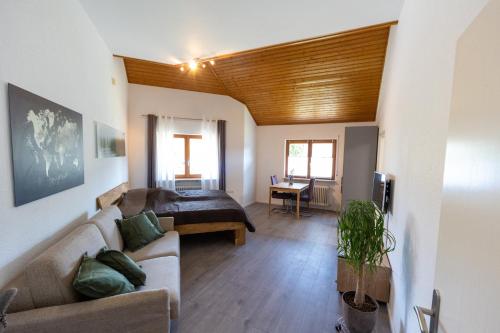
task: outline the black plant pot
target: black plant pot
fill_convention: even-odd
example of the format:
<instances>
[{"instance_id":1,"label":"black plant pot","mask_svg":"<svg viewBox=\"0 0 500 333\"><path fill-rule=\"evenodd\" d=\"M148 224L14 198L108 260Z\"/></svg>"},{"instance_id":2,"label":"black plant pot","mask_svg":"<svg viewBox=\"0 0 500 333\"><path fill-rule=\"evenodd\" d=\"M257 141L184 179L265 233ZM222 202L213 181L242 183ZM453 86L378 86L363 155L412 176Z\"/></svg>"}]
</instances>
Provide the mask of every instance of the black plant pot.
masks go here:
<instances>
[{"instance_id":1,"label":"black plant pot","mask_svg":"<svg viewBox=\"0 0 500 333\"><path fill-rule=\"evenodd\" d=\"M366 295L376 306L375 311L365 312L357 309L351 306L345 299L349 296L353 296L355 292L354 291L350 291L344 293L342 297L343 305L343 318L348 329L350 333L371 333L376 325L378 315L378 311L379 307L377 302L372 298L370 296Z\"/></svg>"}]
</instances>

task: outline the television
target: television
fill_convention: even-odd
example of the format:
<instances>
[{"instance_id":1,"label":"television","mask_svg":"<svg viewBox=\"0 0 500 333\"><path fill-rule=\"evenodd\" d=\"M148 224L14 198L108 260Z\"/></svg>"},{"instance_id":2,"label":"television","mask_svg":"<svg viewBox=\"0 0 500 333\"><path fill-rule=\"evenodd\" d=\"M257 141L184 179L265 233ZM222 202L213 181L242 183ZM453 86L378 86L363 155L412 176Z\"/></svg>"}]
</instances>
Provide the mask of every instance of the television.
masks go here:
<instances>
[{"instance_id":1,"label":"television","mask_svg":"<svg viewBox=\"0 0 500 333\"><path fill-rule=\"evenodd\" d=\"M375 204L383 213L387 213L389 207L391 192L391 181L386 174L379 172L374 172L373 181L372 200Z\"/></svg>"}]
</instances>

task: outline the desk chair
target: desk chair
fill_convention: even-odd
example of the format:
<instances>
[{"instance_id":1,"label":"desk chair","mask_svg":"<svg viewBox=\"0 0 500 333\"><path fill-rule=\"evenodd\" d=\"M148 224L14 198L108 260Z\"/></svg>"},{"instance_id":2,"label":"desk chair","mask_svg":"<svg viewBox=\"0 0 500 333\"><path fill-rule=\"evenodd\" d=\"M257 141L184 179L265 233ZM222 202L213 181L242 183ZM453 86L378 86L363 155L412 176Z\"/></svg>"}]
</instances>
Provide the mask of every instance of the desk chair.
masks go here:
<instances>
[{"instance_id":1,"label":"desk chair","mask_svg":"<svg viewBox=\"0 0 500 333\"><path fill-rule=\"evenodd\" d=\"M288 213L290 210L290 205L288 204L293 196L293 194L291 193L286 193L275 191L273 191L271 195L272 198L277 199L282 199L283 203L281 208L273 208L272 211L278 211L282 213ZM272 175L271 178L271 185L275 185L279 183L278 178L276 175Z\"/></svg>"},{"instance_id":2,"label":"desk chair","mask_svg":"<svg viewBox=\"0 0 500 333\"><path fill-rule=\"evenodd\" d=\"M301 209L301 216L305 216L307 217L312 216L312 213L310 209L310 204L314 199L314 189L316 180L315 178L311 178L309 182L309 186L307 190L303 191L300 195L300 199L301 203L306 201L307 205L307 210L303 211ZM296 205L296 196L292 196L291 201L292 199L292 207L294 201Z\"/></svg>"}]
</instances>

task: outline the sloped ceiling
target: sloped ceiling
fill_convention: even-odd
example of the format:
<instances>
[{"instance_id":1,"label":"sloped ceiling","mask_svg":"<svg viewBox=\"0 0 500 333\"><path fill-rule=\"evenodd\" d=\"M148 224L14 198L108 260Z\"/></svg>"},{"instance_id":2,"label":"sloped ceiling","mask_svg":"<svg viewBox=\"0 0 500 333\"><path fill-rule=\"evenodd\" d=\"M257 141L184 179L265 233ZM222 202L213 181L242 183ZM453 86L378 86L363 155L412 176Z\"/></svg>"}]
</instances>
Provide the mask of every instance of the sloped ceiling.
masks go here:
<instances>
[{"instance_id":1,"label":"sloped ceiling","mask_svg":"<svg viewBox=\"0 0 500 333\"><path fill-rule=\"evenodd\" d=\"M181 72L179 66L124 57L128 80L132 83L226 95L233 97L246 105L258 125L375 121L377 106L390 26L396 22L391 22L321 37L276 45L215 57L215 66L207 64L207 68Z\"/></svg>"},{"instance_id":2,"label":"sloped ceiling","mask_svg":"<svg viewBox=\"0 0 500 333\"><path fill-rule=\"evenodd\" d=\"M79 0L113 54L124 56L129 82L228 95L246 104L258 125L359 121L374 120L389 28L386 24L364 29L378 24L397 20L404 0L272 0L258 0L246 1L224 0L211 1L203 0ZM197 58L214 58L218 59L215 67L193 72L180 72L176 65ZM316 39L310 37L332 35ZM303 40L298 43L289 42Z\"/></svg>"}]
</instances>

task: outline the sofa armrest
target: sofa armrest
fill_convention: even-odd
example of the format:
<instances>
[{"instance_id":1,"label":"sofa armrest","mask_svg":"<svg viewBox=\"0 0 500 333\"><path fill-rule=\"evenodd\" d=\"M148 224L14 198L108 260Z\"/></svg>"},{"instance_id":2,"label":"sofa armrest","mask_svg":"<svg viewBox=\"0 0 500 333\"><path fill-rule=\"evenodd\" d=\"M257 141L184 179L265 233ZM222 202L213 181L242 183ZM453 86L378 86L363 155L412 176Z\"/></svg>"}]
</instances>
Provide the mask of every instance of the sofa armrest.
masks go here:
<instances>
[{"instance_id":1,"label":"sofa armrest","mask_svg":"<svg viewBox=\"0 0 500 333\"><path fill-rule=\"evenodd\" d=\"M96 333L105 332L163 332L168 333L170 329L170 311L168 290L164 289L137 292L109 297L101 299L35 309L16 313L8 314L7 319L8 325L6 333L35 332L43 333L88 332Z\"/></svg>"},{"instance_id":2,"label":"sofa armrest","mask_svg":"<svg viewBox=\"0 0 500 333\"><path fill-rule=\"evenodd\" d=\"M174 217L158 217L159 221L162 227L165 231L174 231Z\"/></svg>"}]
</instances>

